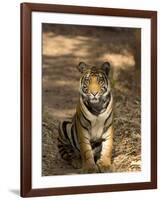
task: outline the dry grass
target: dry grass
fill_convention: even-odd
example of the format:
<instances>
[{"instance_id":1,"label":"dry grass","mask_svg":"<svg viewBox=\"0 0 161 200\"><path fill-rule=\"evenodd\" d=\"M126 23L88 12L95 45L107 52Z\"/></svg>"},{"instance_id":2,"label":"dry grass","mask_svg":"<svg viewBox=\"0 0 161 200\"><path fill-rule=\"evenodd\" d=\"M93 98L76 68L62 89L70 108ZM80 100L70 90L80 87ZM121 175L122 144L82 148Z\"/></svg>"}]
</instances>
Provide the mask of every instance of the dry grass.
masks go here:
<instances>
[{"instance_id":1,"label":"dry grass","mask_svg":"<svg viewBox=\"0 0 161 200\"><path fill-rule=\"evenodd\" d=\"M113 87L114 103L114 127L115 131L113 153L112 161L114 172L141 171L141 143L140 126L141 112L140 107L141 103L140 94L140 71L138 70L141 66L135 66L135 63L139 63L136 59L136 38L134 30L133 31L128 29L124 30L108 29L100 28L99 30L94 27L81 27L58 25L44 25L43 34L43 120L42 145L43 149L42 168L42 175L70 174L79 173L79 170L73 169L71 165L62 160L59 155L57 149L57 145L58 125L59 121L74 114L76 105L78 100L78 88L80 75L75 66L81 61L84 61L94 65L100 64L107 60L111 62L112 66L111 80Z\"/></svg>"}]
</instances>

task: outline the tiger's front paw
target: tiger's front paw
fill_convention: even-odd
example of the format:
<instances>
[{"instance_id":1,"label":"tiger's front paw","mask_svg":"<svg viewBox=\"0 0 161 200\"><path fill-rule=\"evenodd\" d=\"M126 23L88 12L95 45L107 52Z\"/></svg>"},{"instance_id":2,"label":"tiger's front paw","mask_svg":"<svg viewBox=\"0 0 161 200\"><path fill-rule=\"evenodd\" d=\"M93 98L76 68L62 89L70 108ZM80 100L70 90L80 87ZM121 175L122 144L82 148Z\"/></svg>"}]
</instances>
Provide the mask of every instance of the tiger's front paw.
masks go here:
<instances>
[{"instance_id":1,"label":"tiger's front paw","mask_svg":"<svg viewBox=\"0 0 161 200\"><path fill-rule=\"evenodd\" d=\"M112 172L111 161L107 159L108 160L105 160L99 159L96 164L97 164L99 171L100 172Z\"/></svg>"},{"instance_id":2,"label":"tiger's front paw","mask_svg":"<svg viewBox=\"0 0 161 200\"><path fill-rule=\"evenodd\" d=\"M83 166L83 173L98 173L99 171L98 166L95 164L91 164L93 165L87 165Z\"/></svg>"},{"instance_id":3,"label":"tiger's front paw","mask_svg":"<svg viewBox=\"0 0 161 200\"><path fill-rule=\"evenodd\" d=\"M73 159L71 165L72 163L72 165L75 169L79 169L83 166L82 165L81 159Z\"/></svg>"}]
</instances>

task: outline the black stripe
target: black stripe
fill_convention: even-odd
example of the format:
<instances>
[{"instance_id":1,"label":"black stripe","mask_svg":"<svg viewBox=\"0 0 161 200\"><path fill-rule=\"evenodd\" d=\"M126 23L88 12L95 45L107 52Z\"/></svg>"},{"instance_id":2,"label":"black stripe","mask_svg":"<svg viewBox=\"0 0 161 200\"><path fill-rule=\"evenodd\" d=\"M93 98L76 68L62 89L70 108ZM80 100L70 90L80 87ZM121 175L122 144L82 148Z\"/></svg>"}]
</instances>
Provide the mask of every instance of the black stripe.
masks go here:
<instances>
[{"instance_id":1,"label":"black stripe","mask_svg":"<svg viewBox=\"0 0 161 200\"><path fill-rule=\"evenodd\" d=\"M72 124L71 131L71 135L73 143L75 148L79 151L79 148L77 146L74 135L73 126Z\"/></svg>"},{"instance_id":2,"label":"black stripe","mask_svg":"<svg viewBox=\"0 0 161 200\"><path fill-rule=\"evenodd\" d=\"M77 131L77 121L75 120L75 131L77 136L78 135L78 131ZM76 118L75 118L76 119Z\"/></svg>"},{"instance_id":3,"label":"black stripe","mask_svg":"<svg viewBox=\"0 0 161 200\"><path fill-rule=\"evenodd\" d=\"M78 135L77 127L76 120L75 121L75 127L74 125L75 129L75 134ZM79 148L78 149L80 152ZM75 119L76 119L76 118L75 117Z\"/></svg>"},{"instance_id":4,"label":"black stripe","mask_svg":"<svg viewBox=\"0 0 161 200\"><path fill-rule=\"evenodd\" d=\"M112 121L109 125L110 126L104 127L103 131L103 134L107 133L106 132L112 124Z\"/></svg>"},{"instance_id":5,"label":"black stripe","mask_svg":"<svg viewBox=\"0 0 161 200\"><path fill-rule=\"evenodd\" d=\"M90 139L88 137L84 136L83 137L89 142L87 143L83 141L84 142L79 141L79 144L84 143L91 145L90 144Z\"/></svg>"},{"instance_id":6,"label":"black stripe","mask_svg":"<svg viewBox=\"0 0 161 200\"><path fill-rule=\"evenodd\" d=\"M107 87L108 85L108 79L106 73L103 72L105 78L107 83Z\"/></svg>"},{"instance_id":7,"label":"black stripe","mask_svg":"<svg viewBox=\"0 0 161 200\"><path fill-rule=\"evenodd\" d=\"M91 121L85 117L84 113L81 111L80 112L85 120L91 125Z\"/></svg>"},{"instance_id":8,"label":"black stripe","mask_svg":"<svg viewBox=\"0 0 161 200\"><path fill-rule=\"evenodd\" d=\"M76 135L78 135L77 124L75 122L75 127Z\"/></svg>"},{"instance_id":9,"label":"black stripe","mask_svg":"<svg viewBox=\"0 0 161 200\"><path fill-rule=\"evenodd\" d=\"M89 138L85 136L83 137L89 141L90 138Z\"/></svg>"},{"instance_id":10,"label":"black stripe","mask_svg":"<svg viewBox=\"0 0 161 200\"><path fill-rule=\"evenodd\" d=\"M108 120L111 116L113 112L112 108L111 111L107 118L106 119L104 123L104 126L106 124Z\"/></svg>"},{"instance_id":11,"label":"black stripe","mask_svg":"<svg viewBox=\"0 0 161 200\"><path fill-rule=\"evenodd\" d=\"M62 125L62 127L64 134L65 138L70 142L70 140L67 133L66 127L68 123L71 123L67 121L64 121Z\"/></svg>"},{"instance_id":12,"label":"black stripe","mask_svg":"<svg viewBox=\"0 0 161 200\"><path fill-rule=\"evenodd\" d=\"M78 119L80 124L85 130L89 131L88 128L83 125L81 119L77 116Z\"/></svg>"},{"instance_id":13,"label":"black stripe","mask_svg":"<svg viewBox=\"0 0 161 200\"><path fill-rule=\"evenodd\" d=\"M67 152L66 151L63 147L63 149L59 149L59 153L62 155L63 152Z\"/></svg>"},{"instance_id":14,"label":"black stripe","mask_svg":"<svg viewBox=\"0 0 161 200\"><path fill-rule=\"evenodd\" d=\"M63 143L65 142L64 133L62 129L61 130L62 124L60 123L58 131L59 133L59 141Z\"/></svg>"},{"instance_id":15,"label":"black stripe","mask_svg":"<svg viewBox=\"0 0 161 200\"><path fill-rule=\"evenodd\" d=\"M66 144L66 142L65 141L60 139L61 138L58 138L58 142L60 142L62 144Z\"/></svg>"},{"instance_id":16,"label":"black stripe","mask_svg":"<svg viewBox=\"0 0 161 200\"><path fill-rule=\"evenodd\" d=\"M111 92L111 90L107 95L106 97L105 106L107 108L111 100L111 95L112 97Z\"/></svg>"}]
</instances>

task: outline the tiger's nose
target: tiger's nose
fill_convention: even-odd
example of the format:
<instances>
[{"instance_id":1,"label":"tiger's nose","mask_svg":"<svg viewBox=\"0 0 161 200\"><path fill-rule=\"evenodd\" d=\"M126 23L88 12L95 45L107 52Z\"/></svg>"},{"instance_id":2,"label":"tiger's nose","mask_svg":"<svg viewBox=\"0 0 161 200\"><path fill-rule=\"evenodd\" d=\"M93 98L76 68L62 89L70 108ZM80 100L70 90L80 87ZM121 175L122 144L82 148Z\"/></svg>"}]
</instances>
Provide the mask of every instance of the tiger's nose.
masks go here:
<instances>
[{"instance_id":1,"label":"tiger's nose","mask_svg":"<svg viewBox=\"0 0 161 200\"><path fill-rule=\"evenodd\" d=\"M98 91L92 91L92 95L95 96L98 94Z\"/></svg>"}]
</instances>

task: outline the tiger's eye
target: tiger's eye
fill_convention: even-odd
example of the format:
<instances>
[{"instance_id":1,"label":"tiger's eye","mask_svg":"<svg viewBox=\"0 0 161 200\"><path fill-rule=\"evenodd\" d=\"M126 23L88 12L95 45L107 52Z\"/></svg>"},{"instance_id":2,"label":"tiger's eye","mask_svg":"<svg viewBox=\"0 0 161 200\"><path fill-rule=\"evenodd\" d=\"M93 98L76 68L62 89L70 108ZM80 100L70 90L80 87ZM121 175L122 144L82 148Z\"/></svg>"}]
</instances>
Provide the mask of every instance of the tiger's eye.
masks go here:
<instances>
[{"instance_id":1,"label":"tiger's eye","mask_svg":"<svg viewBox=\"0 0 161 200\"><path fill-rule=\"evenodd\" d=\"M100 76L99 81L100 84L104 83L104 81L103 77L101 77Z\"/></svg>"}]
</instances>

